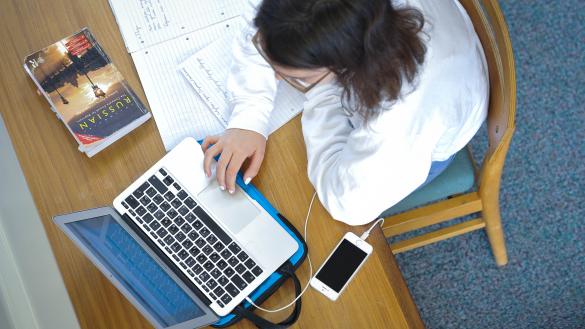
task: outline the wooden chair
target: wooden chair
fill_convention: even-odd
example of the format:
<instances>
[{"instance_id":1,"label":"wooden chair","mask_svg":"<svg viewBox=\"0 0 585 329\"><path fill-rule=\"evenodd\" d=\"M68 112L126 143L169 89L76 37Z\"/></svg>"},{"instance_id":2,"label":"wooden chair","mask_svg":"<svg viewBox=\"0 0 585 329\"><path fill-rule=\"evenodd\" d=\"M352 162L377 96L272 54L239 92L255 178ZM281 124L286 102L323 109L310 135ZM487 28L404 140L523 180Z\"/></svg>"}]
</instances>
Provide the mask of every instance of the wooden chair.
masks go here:
<instances>
[{"instance_id":1,"label":"wooden chair","mask_svg":"<svg viewBox=\"0 0 585 329\"><path fill-rule=\"evenodd\" d=\"M403 212L386 218L383 228L386 237L390 237L474 213L479 213L479 217L390 245L395 254L449 238L485 227L497 266L503 266L508 262L500 215L499 199L500 181L505 159L515 127L515 106L516 86L513 53L507 27L497 0L460 0L470 17L483 46L489 68L490 97L487 122L488 144L479 172L468 149L459 152L451 165L445 171L429 184L415 192L391 209L394 213L425 204L424 206ZM474 185L476 188L469 191Z\"/></svg>"}]
</instances>

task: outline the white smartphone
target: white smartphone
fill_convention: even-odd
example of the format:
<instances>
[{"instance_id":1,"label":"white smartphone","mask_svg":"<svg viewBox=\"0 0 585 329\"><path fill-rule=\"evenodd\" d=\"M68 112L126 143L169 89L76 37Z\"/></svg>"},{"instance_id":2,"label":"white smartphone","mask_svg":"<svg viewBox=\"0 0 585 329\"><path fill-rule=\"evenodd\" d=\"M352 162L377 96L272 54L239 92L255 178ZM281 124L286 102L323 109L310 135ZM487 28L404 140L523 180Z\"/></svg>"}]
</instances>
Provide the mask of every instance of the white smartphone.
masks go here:
<instances>
[{"instance_id":1,"label":"white smartphone","mask_svg":"<svg viewBox=\"0 0 585 329\"><path fill-rule=\"evenodd\" d=\"M320 268L310 282L311 286L333 301L337 300L339 296L364 263L373 250L372 246L353 233L348 232L338 244L335 249Z\"/></svg>"}]
</instances>

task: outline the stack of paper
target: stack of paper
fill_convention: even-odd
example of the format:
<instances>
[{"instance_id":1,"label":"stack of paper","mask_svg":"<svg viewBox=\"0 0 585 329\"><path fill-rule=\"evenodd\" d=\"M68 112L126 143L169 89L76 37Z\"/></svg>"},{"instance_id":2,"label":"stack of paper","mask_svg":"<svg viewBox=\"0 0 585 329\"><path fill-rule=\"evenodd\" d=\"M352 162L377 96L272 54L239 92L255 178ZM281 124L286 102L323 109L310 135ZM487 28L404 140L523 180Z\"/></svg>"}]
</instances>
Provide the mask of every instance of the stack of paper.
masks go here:
<instances>
[{"instance_id":1,"label":"stack of paper","mask_svg":"<svg viewBox=\"0 0 585 329\"><path fill-rule=\"evenodd\" d=\"M173 0L109 0L127 48L133 59L166 150L170 150L183 139L189 136L200 139L209 135L221 133L225 128L229 119L229 102L230 96L224 87L231 59L231 39L244 27L244 21L241 17L245 3L240 0L191 0L187 1ZM278 89L271 121L271 133L289 120L301 110L304 96L285 84L281 84Z\"/></svg>"}]
</instances>

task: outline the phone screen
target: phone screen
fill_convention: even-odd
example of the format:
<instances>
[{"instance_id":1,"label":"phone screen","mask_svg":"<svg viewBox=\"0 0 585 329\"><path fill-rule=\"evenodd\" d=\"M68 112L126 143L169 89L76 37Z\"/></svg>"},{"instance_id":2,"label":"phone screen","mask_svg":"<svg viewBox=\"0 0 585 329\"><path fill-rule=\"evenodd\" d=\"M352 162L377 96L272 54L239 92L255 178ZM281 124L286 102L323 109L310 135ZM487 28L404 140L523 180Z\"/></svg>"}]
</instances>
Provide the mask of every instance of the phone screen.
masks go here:
<instances>
[{"instance_id":1,"label":"phone screen","mask_svg":"<svg viewBox=\"0 0 585 329\"><path fill-rule=\"evenodd\" d=\"M335 291L339 293L344 286L367 256L367 253L362 250L350 242L346 239L343 239L341 243L321 269L317 274L316 278Z\"/></svg>"}]
</instances>

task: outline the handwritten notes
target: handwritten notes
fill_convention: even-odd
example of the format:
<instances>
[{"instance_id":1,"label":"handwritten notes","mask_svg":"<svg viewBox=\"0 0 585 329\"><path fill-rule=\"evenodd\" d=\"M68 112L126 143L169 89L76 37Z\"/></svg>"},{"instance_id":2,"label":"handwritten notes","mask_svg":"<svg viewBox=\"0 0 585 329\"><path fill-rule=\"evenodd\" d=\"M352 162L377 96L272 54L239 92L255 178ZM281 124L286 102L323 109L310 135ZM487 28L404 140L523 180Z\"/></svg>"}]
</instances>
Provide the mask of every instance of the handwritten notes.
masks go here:
<instances>
[{"instance_id":1,"label":"handwritten notes","mask_svg":"<svg viewBox=\"0 0 585 329\"><path fill-rule=\"evenodd\" d=\"M232 58L231 47L235 33L215 41L186 60L180 67L183 73L192 86L206 104L210 110L225 127L229 121L231 113L230 103L231 97L226 87L226 83ZM305 99L304 95L285 83L279 83L274 102L274 108L271 114L269 131L272 133L301 112Z\"/></svg>"}]
</instances>

